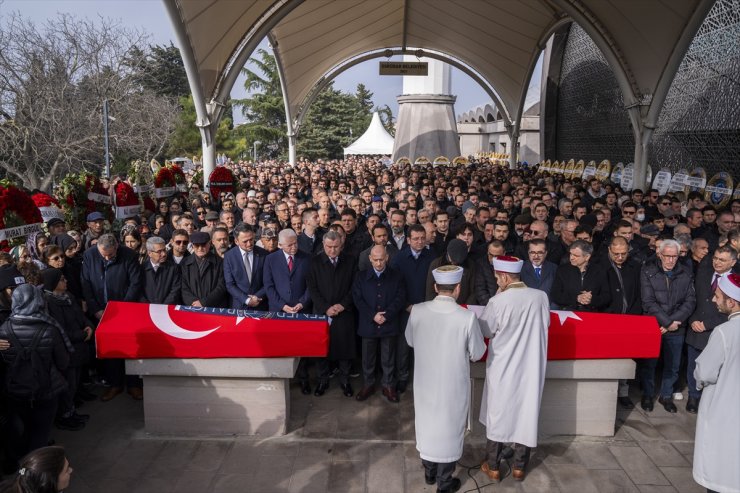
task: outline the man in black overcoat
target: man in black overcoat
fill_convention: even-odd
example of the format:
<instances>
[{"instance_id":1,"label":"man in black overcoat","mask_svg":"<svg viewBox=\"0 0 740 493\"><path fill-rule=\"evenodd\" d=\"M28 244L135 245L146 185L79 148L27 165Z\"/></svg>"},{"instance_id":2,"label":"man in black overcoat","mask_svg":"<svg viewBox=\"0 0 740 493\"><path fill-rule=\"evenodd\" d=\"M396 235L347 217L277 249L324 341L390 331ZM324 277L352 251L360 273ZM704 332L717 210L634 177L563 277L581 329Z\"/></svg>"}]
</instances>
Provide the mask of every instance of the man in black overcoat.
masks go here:
<instances>
[{"instance_id":1,"label":"man in black overcoat","mask_svg":"<svg viewBox=\"0 0 740 493\"><path fill-rule=\"evenodd\" d=\"M322 237L323 251L313 259L307 279L307 285L313 304L313 313L330 317L330 346L327 358L318 358L316 362L319 383L313 395L322 396L329 387L329 361L335 361L337 364L340 387L347 398L353 396L353 390L349 382L350 364L355 355L355 310L352 298L352 288L354 280L356 259L342 252L342 236L334 231L329 231Z\"/></svg>"}]
</instances>

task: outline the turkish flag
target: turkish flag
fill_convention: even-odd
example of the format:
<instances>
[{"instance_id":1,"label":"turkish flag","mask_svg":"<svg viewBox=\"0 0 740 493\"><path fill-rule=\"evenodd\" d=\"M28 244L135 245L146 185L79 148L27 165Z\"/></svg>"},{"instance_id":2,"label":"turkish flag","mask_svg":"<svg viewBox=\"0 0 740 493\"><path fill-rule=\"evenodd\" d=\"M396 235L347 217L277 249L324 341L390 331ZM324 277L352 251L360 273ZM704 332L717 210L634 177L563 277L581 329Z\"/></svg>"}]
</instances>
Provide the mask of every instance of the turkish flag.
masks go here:
<instances>
[{"instance_id":1,"label":"turkish flag","mask_svg":"<svg viewBox=\"0 0 740 493\"><path fill-rule=\"evenodd\" d=\"M552 310L548 336L548 360L599 359L627 359L657 358L660 352L661 334L657 320L651 316L645 316ZM471 305L466 307L480 316L485 307L478 305ZM487 353L480 360L485 361Z\"/></svg>"},{"instance_id":2,"label":"turkish flag","mask_svg":"<svg viewBox=\"0 0 740 493\"><path fill-rule=\"evenodd\" d=\"M96 350L99 358L118 358L133 359L156 358L217 358L240 357L266 358L273 357L324 357L328 354L329 326L327 317L315 315L258 312L230 309L198 308L179 306L124 302L109 302L96 331Z\"/></svg>"}]
</instances>

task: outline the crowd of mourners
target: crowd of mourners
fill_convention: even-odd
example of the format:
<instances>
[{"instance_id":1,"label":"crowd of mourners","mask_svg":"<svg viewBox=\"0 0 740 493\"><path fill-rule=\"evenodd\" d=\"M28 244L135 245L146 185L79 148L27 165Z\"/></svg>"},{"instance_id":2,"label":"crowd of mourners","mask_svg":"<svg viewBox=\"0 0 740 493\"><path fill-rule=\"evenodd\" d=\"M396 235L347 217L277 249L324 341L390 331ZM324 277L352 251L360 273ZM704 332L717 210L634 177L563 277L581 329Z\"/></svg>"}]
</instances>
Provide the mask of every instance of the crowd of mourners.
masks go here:
<instances>
[{"instance_id":1,"label":"crowd of mourners","mask_svg":"<svg viewBox=\"0 0 740 493\"><path fill-rule=\"evenodd\" d=\"M740 269L736 261L740 250L740 199L720 209L708 204L701 192L672 192L662 195L655 189L623 191L619 186L594 179L583 181L536 173L536 167L513 170L481 160L460 167L400 166L365 157L342 161L227 163L240 183L240 189L214 197L193 181L186 193L157 201L157 209L110 225L100 212L88 214L85 228L75 230L61 219L48 220L44 232L31 234L25 243L0 256L0 348L6 376L23 353L18 344L38 348L41 363L50 368L30 399L17 395L4 384L2 403L5 470L14 471L25 453L48 444L53 426L66 430L82 430L91 416L78 412L89 399L109 401L125 391L136 401L144 398L140 377L125 374L124 360L95 360L94 333L109 300L327 315L331 317L329 357L302 360L295 378L303 394L325 395L334 377L342 394L365 402L379 387L385 400L396 403L409 386L411 351L403 334L412 305L435 298L432 270L450 264L464 268L457 303L484 306L498 289L492 262L495 256L515 256L525 260L520 279L528 286L546 292L552 309L654 315L662 333L660 358L639 361L635 385L640 387L642 409L652 411L655 397L672 414L687 387L686 411L696 413L700 397L692 372L713 328L727 319L711 301L718 279ZM628 381L619 387L619 405L632 409ZM361 386L355 394L350 378L362 374Z\"/></svg>"}]
</instances>

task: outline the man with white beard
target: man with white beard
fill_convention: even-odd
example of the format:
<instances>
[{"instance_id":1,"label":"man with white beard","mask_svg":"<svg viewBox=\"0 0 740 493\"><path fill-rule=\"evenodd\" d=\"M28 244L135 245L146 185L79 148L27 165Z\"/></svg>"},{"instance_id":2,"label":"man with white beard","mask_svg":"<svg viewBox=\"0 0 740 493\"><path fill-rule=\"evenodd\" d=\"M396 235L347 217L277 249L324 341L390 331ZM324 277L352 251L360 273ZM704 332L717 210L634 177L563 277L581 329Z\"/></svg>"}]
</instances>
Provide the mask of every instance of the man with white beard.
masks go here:
<instances>
[{"instance_id":1,"label":"man with white beard","mask_svg":"<svg viewBox=\"0 0 740 493\"><path fill-rule=\"evenodd\" d=\"M719 311L729 317L726 322L714 328L706 346L696 360L694 376L698 390L702 390L697 420L693 465L693 478L710 492L740 492L740 469L736 466L740 453L740 337L740 274L731 274L719 278L713 299Z\"/></svg>"},{"instance_id":2,"label":"man with white beard","mask_svg":"<svg viewBox=\"0 0 740 493\"><path fill-rule=\"evenodd\" d=\"M538 422L541 399L545 379L548 331L550 319L549 305L546 293L526 286L519 277L524 262L516 257L500 256L492 259L499 290L489 301L480 317L481 329L484 337L490 338L486 369L486 378L479 421L486 426L487 447L485 460L481 463L481 469L494 483L501 480L499 467L506 443L512 443L514 451L513 479L523 481L530 454L530 448L537 446Z\"/></svg>"},{"instance_id":3,"label":"man with white beard","mask_svg":"<svg viewBox=\"0 0 740 493\"><path fill-rule=\"evenodd\" d=\"M460 266L446 265L433 270L434 286L437 295L433 300L413 306L406 329L406 340L415 352L413 389L414 393L415 423L417 445L425 470L425 482L430 485L437 483L439 492L455 492L460 488L461 480L452 477L457 461L462 455L464 438L470 398L470 361L476 361L482 357L486 348L475 314L457 305L463 271Z\"/></svg>"}]
</instances>

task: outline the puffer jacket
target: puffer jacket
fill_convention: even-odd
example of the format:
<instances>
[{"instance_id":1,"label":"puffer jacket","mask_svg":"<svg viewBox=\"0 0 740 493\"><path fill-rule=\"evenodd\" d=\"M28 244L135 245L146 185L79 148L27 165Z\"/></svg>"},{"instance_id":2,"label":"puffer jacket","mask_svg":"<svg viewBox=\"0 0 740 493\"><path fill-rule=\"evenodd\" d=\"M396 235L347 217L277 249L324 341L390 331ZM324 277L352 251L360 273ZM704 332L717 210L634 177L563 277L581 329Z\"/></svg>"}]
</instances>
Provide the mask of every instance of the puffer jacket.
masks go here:
<instances>
[{"instance_id":1,"label":"puffer jacket","mask_svg":"<svg viewBox=\"0 0 740 493\"><path fill-rule=\"evenodd\" d=\"M67 383L62 374L69 364L69 354L57 327L41 322L29 321L15 321L8 320L0 326L0 338L10 340L9 335L11 322L13 332L24 347L30 346L37 330L46 330L40 341L37 348L46 369L51 375L49 388L39 390L38 399L46 400L55 398L67 388ZM6 365L5 374L10 371L19 351L11 342L11 346L5 351L0 352Z\"/></svg>"},{"instance_id":2,"label":"puffer jacket","mask_svg":"<svg viewBox=\"0 0 740 493\"><path fill-rule=\"evenodd\" d=\"M15 289L12 295L12 308L11 315L0 327L0 339L5 339L11 341L10 347L0 353L7 366L7 370L11 370L21 348L15 347L9 333L13 332L15 336L23 347L29 347L38 331L44 330L36 349L44 366L43 371L50 375L46 388L40 388L35 398L42 400L54 399L68 387L63 375L69 363L69 351L74 351L61 328L46 312L45 301L41 290L28 284L24 284ZM7 382L3 382L5 388Z\"/></svg>"},{"instance_id":3,"label":"puffer jacket","mask_svg":"<svg viewBox=\"0 0 740 493\"><path fill-rule=\"evenodd\" d=\"M678 330L668 333L681 335L685 334L687 322L695 309L696 301L693 278L691 271L678 262L674 268L672 276L667 276L659 262L648 262L642 268L640 285L643 309L646 315L654 316L661 327L667 327L674 321L682 322Z\"/></svg>"}]
</instances>

